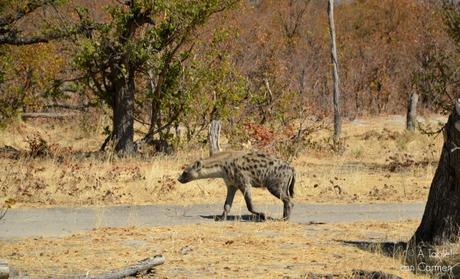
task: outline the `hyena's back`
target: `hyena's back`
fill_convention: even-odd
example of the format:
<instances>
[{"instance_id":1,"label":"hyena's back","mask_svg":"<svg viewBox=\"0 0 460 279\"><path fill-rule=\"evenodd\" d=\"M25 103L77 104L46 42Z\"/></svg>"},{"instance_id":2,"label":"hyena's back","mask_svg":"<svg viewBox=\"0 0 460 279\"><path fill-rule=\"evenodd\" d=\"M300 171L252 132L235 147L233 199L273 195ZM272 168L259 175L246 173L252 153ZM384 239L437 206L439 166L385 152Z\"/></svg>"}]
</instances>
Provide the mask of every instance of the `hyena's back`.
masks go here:
<instances>
[{"instance_id":1,"label":"hyena's back","mask_svg":"<svg viewBox=\"0 0 460 279\"><path fill-rule=\"evenodd\" d=\"M229 172L229 177L235 176L237 181L242 179L242 182L249 182L254 187L266 187L270 190L271 188L282 187L283 193L288 193L292 197L294 193L295 173L294 168L290 166L288 162L267 154L259 152L252 152L248 153L240 153L234 157L230 157L224 167L224 171Z\"/></svg>"}]
</instances>

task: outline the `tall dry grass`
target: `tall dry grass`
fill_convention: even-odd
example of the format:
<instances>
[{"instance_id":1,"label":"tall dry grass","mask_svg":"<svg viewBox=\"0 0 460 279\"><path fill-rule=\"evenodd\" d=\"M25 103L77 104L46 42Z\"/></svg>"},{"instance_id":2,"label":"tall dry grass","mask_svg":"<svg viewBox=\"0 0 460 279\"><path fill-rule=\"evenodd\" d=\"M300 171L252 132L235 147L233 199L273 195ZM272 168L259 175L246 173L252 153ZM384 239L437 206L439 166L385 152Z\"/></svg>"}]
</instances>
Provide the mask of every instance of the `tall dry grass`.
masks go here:
<instances>
[{"instance_id":1,"label":"tall dry grass","mask_svg":"<svg viewBox=\"0 0 460 279\"><path fill-rule=\"evenodd\" d=\"M44 156L36 158L22 156L18 159L0 158L0 203L10 200L16 202L15 206L93 206L119 204L176 203L183 204L223 202L226 190L221 180L199 181L183 185L176 182L176 178L187 163L207 155L207 147L197 145L186 147L173 156L142 156L120 159L104 154L84 152L97 150L104 138L103 134L89 133L80 127L73 127L71 123L16 122L1 131L0 146L8 145L25 151L29 150L28 139L37 134L46 141L55 156ZM410 202L425 201L441 148L442 137L430 137L417 132L405 132L403 118L399 116L385 116L346 122L343 129L345 150L341 155L332 152L329 145L330 131L322 130L312 135L313 142L292 162L297 171L296 202L325 202L329 203L374 202ZM274 203L278 201L265 190L256 189L254 195L257 203ZM242 198L238 194L236 204L242 206Z\"/></svg>"}]
</instances>

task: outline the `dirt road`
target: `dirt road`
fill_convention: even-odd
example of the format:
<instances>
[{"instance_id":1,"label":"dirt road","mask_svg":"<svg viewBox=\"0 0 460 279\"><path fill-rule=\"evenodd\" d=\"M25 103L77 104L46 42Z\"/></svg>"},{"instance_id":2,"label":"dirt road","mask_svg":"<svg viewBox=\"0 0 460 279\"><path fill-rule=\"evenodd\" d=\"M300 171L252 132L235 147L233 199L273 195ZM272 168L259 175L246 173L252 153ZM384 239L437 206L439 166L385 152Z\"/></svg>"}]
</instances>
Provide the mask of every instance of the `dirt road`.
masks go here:
<instances>
[{"instance_id":1,"label":"dirt road","mask_svg":"<svg viewBox=\"0 0 460 279\"><path fill-rule=\"evenodd\" d=\"M0 222L0 240L23 238L35 236L56 236L65 235L100 227L152 226L164 226L215 222L213 218L215 214L221 214L222 205L215 204L211 205L195 205L191 206L161 205L120 206L89 208L46 208L12 209L8 211L6 216ZM340 205L324 204L296 204L290 222L299 223L323 222L327 223L348 222L368 220L383 221L393 221L411 219L420 219L423 213L424 204L416 203L412 204L344 204ZM253 221L245 208L236 206L232 211L233 215L229 216L230 221ZM279 218L282 210L281 205L264 205L259 207L273 217Z\"/></svg>"}]
</instances>

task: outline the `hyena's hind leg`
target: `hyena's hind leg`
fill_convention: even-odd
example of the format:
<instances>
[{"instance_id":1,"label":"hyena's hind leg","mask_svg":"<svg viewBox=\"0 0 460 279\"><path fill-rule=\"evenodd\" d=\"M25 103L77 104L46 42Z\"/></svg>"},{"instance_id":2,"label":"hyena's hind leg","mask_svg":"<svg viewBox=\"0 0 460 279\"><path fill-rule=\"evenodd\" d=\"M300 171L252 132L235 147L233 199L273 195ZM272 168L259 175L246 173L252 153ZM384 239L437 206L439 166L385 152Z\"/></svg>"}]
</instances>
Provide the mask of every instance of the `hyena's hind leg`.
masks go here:
<instances>
[{"instance_id":1,"label":"hyena's hind leg","mask_svg":"<svg viewBox=\"0 0 460 279\"><path fill-rule=\"evenodd\" d=\"M291 200L294 196L294 188L296 179L296 174L294 169L293 168L291 174L285 182L283 190L285 194L285 199L283 199L284 206L283 219L287 221L290 217L291 211L294 206L293 202L291 202Z\"/></svg>"},{"instance_id":2,"label":"hyena's hind leg","mask_svg":"<svg viewBox=\"0 0 460 279\"><path fill-rule=\"evenodd\" d=\"M291 211L294 205L290 200L290 198L288 198L283 200L283 220L289 220L291 213Z\"/></svg>"},{"instance_id":3,"label":"hyena's hind leg","mask_svg":"<svg viewBox=\"0 0 460 279\"><path fill-rule=\"evenodd\" d=\"M271 194L280 199L283 203L283 220L288 220L290 217L291 212L293 205L294 204L290 201L289 188L289 184L290 180L286 182L277 183L276 185L269 185L267 188Z\"/></svg>"}]
</instances>

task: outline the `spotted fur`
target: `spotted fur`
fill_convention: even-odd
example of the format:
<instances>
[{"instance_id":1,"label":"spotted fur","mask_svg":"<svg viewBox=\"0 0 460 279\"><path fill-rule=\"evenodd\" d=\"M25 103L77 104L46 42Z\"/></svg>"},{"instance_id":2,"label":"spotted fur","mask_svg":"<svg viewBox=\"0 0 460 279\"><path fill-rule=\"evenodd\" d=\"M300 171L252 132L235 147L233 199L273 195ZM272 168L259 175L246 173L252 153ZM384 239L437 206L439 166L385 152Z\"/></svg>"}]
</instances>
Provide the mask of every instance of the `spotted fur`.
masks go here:
<instances>
[{"instance_id":1,"label":"spotted fur","mask_svg":"<svg viewBox=\"0 0 460 279\"><path fill-rule=\"evenodd\" d=\"M283 219L288 220L294 203L290 202L294 195L295 171L287 162L264 153L260 152L234 152L220 152L209 158L196 161L187 167L179 177L178 181L182 183L187 183L193 180L211 178L223 178L227 188L227 194L224 206L224 211L220 218L225 220L231 208L235 194L238 189L243 193L248 210L252 213L258 216L261 220L265 220L265 214L261 212L256 211L252 202L251 191L251 187L263 187L268 189L273 195L282 200L284 205L283 214Z\"/></svg>"}]
</instances>

